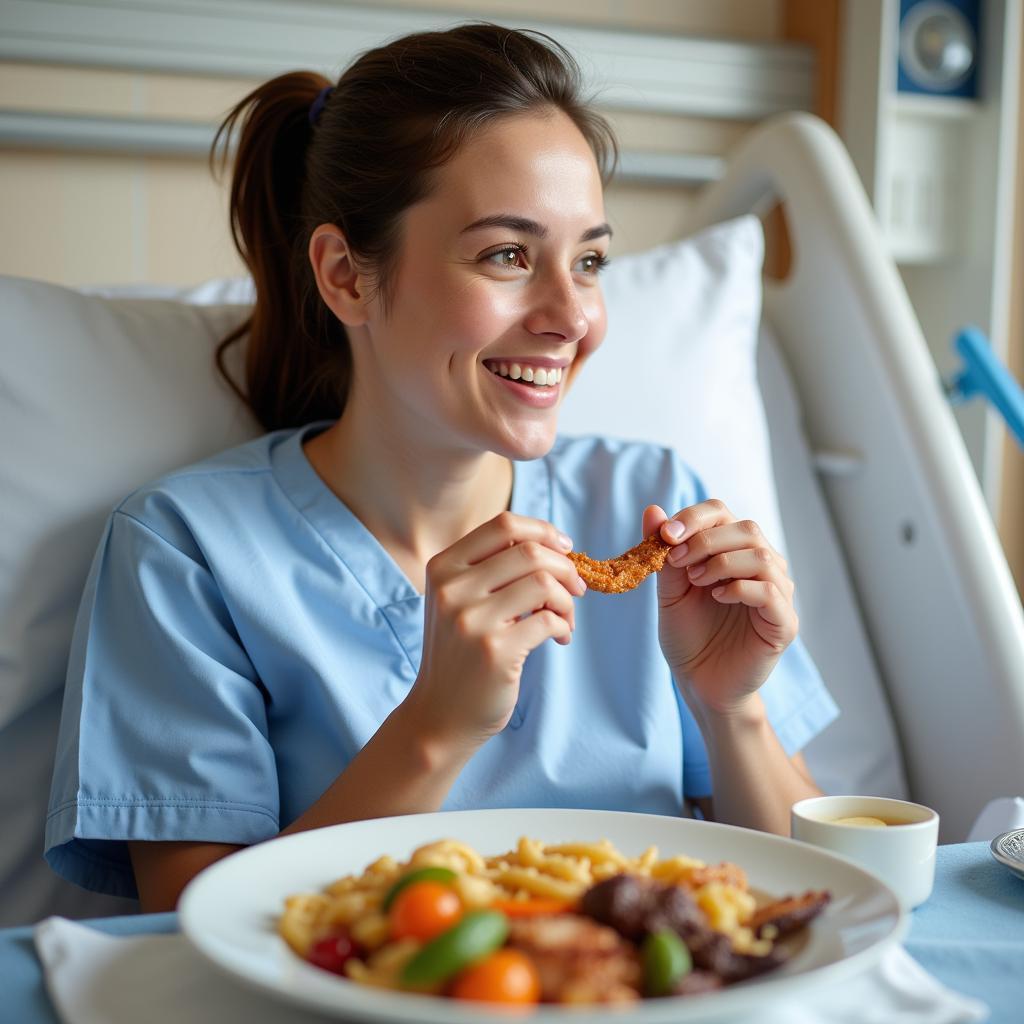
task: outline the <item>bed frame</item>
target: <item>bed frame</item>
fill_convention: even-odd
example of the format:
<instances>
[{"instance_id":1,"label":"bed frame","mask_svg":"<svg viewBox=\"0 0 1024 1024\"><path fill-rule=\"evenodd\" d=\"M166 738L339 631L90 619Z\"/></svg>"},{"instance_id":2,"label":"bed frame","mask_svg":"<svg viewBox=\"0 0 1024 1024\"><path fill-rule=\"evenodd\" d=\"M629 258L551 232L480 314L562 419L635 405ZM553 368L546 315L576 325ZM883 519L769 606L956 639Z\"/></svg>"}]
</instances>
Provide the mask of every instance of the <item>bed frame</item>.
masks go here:
<instances>
[{"instance_id":1,"label":"bed frame","mask_svg":"<svg viewBox=\"0 0 1024 1024\"><path fill-rule=\"evenodd\" d=\"M1024 613L989 513L918 322L845 148L827 124L807 114L784 114L751 131L732 154L724 178L702 190L694 212L693 230L748 212L762 213L781 202L793 256L786 280L766 283L764 319L777 340L798 396L805 430L818 467L821 490L842 550L901 743L911 798L935 807L941 814L943 842L962 840L987 800L1024 792ZM816 552L800 549L801 531L786 529L792 561L813 566ZM791 521L780 486L784 526Z\"/></svg>"}]
</instances>

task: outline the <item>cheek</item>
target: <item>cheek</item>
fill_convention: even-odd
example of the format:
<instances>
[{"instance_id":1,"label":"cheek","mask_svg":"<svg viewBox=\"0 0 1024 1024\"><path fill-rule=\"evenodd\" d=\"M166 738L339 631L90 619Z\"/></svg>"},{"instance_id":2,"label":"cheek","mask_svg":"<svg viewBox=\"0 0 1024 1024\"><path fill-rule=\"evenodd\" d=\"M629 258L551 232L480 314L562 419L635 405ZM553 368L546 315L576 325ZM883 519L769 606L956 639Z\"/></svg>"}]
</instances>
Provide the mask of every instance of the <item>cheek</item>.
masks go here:
<instances>
[{"instance_id":1,"label":"cheek","mask_svg":"<svg viewBox=\"0 0 1024 1024\"><path fill-rule=\"evenodd\" d=\"M467 350L473 350L485 347L499 338L523 316L521 299L513 289L488 288L486 281L475 281L463 288L436 292L426 300L434 310L433 319L443 329L443 333L452 346Z\"/></svg>"},{"instance_id":2,"label":"cheek","mask_svg":"<svg viewBox=\"0 0 1024 1024\"><path fill-rule=\"evenodd\" d=\"M592 305L584 305L584 311L588 325L587 333L579 343L577 350L577 361L581 364L594 352L599 348L605 337L607 329L607 316L605 306L602 298L597 296Z\"/></svg>"}]
</instances>

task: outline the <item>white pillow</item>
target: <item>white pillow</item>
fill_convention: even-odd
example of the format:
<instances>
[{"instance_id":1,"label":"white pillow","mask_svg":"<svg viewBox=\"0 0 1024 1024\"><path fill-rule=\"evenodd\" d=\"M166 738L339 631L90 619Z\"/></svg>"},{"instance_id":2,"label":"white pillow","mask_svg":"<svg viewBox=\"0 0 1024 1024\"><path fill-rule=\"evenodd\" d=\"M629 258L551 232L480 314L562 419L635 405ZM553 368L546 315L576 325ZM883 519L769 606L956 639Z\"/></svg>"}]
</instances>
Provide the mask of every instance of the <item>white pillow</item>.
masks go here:
<instances>
[{"instance_id":1,"label":"white pillow","mask_svg":"<svg viewBox=\"0 0 1024 1024\"><path fill-rule=\"evenodd\" d=\"M757 376L756 356L762 293L763 233L759 219L751 214L713 226L687 239L638 254L614 258L602 277L609 322L607 337L565 399L559 427L564 433L591 433L658 442L674 449L702 478L709 496L722 499L738 519L755 519L770 542L784 552L785 542L775 487L768 431Z\"/></svg>"},{"instance_id":2,"label":"white pillow","mask_svg":"<svg viewBox=\"0 0 1024 1024\"><path fill-rule=\"evenodd\" d=\"M180 302L92 298L55 285L0 276L0 303L6 326L0 337L0 437L5 438L0 470L2 525L0 532L0 872L0 926L27 923L51 912L78 918L127 912L129 902L86 892L54 876L42 859L44 822L70 638L85 578L108 512L125 494L161 473L256 435L259 429L230 390L211 369L215 343L245 316L245 307L221 306L200 309Z\"/></svg>"},{"instance_id":3,"label":"white pillow","mask_svg":"<svg viewBox=\"0 0 1024 1024\"><path fill-rule=\"evenodd\" d=\"M610 327L603 347L590 361L563 405L561 427L565 432L598 433L659 442L675 449L701 476L709 495L723 499L736 518L756 520L769 541L789 558L804 639L842 713L839 719L807 745L805 757L818 783L827 792L857 792L905 798L907 789L895 728L843 560L811 463L811 455L800 424L798 400L775 345L761 343L763 232L758 218L748 215L709 228L689 238L646 252L614 259L603 280ZM786 522L796 531L787 545L777 484L785 487ZM767 402L774 418L770 429Z\"/></svg>"},{"instance_id":4,"label":"white pillow","mask_svg":"<svg viewBox=\"0 0 1024 1024\"><path fill-rule=\"evenodd\" d=\"M172 301L100 299L54 285L0 277L0 304L7 322L0 338L0 435L7 440L0 468L4 521L0 549L0 727L46 693L62 686L72 626L85 577L107 513L124 495L160 473L253 436L258 428L211 366L216 341L246 315L243 307L196 307Z\"/></svg>"}]
</instances>

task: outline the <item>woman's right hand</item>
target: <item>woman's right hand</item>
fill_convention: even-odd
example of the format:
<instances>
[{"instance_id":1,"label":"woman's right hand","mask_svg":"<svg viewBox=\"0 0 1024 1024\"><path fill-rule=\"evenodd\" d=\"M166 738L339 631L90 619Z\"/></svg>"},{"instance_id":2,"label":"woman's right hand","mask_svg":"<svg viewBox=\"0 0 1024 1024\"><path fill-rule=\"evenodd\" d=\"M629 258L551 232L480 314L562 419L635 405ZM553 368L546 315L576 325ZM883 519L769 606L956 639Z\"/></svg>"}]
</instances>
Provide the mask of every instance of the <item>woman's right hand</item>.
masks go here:
<instances>
[{"instance_id":1,"label":"woman's right hand","mask_svg":"<svg viewBox=\"0 0 1024 1024\"><path fill-rule=\"evenodd\" d=\"M547 522L503 511L430 560L426 572L426 603L423 651L420 672L407 700L415 706L417 719L432 737L474 748L505 727L517 702L522 669L528 654L549 637L567 645L575 625L573 596L581 596L587 589L567 555L572 542Z\"/></svg>"}]
</instances>

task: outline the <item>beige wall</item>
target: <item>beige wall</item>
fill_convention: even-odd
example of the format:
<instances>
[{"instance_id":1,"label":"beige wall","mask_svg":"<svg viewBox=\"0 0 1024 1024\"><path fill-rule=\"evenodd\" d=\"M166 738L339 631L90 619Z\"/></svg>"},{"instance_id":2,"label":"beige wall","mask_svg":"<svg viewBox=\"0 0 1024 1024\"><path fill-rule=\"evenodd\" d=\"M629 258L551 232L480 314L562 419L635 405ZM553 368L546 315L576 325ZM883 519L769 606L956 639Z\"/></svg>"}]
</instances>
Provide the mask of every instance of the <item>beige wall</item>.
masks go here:
<instances>
[{"instance_id":1,"label":"beige wall","mask_svg":"<svg viewBox=\"0 0 1024 1024\"><path fill-rule=\"evenodd\" d=\"M150 283L184 285L241 271L227 228L225 187L214 182L204 160L0 150L0 239L0 272L76 285ZM214 123L256 83L252 80L0 63L0 106L8 109L155 117ZM776 0L607 0L603 3L578 0L447 0L442 4L418 0L392 0L396 6L466 11L467 17L543 17L590 24L764 40L781 38L782 1ZM678 236L685 221L688 194L680 189L621 186L610 189L607 206L619 253L640 249ZM654 115L612 114L624 147L717 154L725 152L748 125Z\"/></svg>"}]
</instances>

